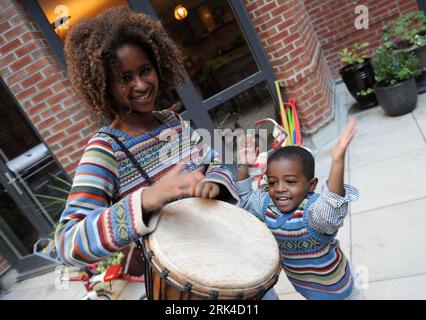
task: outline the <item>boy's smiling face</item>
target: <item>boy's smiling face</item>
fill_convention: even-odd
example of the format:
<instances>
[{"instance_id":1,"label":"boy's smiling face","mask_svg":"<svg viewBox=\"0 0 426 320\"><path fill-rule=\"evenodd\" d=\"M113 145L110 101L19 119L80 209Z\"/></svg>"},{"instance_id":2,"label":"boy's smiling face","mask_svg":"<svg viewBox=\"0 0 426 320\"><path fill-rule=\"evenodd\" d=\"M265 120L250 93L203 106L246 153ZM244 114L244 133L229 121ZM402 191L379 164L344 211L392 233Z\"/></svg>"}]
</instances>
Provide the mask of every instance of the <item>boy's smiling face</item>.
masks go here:
<instances>
[{"instance_id":1,"label":"boy's smiling face","mask_svg":"<svg viewBox=\"0 0 426 320\"><path fill-rule=\"evenodd\" d=\"M318 181L315 177L309 181L306 177L302 169L302 167L297 161L285 159L280 159L269 162L266 173L268 181L269 193L274 203L281 212L290 212L298 207L305 198L309 192L314 192Z\"/></svg>"}]
</instances>

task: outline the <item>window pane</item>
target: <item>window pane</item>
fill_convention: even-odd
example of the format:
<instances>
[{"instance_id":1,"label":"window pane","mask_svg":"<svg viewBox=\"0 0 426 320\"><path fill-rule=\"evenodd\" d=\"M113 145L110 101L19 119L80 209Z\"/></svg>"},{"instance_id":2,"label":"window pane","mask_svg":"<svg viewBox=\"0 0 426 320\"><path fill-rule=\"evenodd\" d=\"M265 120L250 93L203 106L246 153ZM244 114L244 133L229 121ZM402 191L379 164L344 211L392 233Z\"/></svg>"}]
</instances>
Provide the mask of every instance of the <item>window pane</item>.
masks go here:
<instances>
[{"instance_id":1,"label":"window pane","mask_svg":"<svg viewBox=\"0 0 426 320\"><path fill-rule=\"evenodd\" d=\"M40 237L38 233L26 217L7 193L6 189L0 184L0 230L4 235L10 243L14 250L22 256L25 256L32 253L32 249L35 242Z\"/></svg>"},{"instance_id":2,"label":"window pane","mask_svg":"<svg viewBox=\"0 0 426 320\"><path fill-rule=\"evenodd\" d=\"M63 42L68 32L77 21L82 18L94 17L108 7L121 6L128 6L128 0L98 0L94 1L80 0L38 0L40 6L58 37Z\"/></svg>"},{"instance_id":3,"label":"window pane","mask_svg":"<svg viewBox=\"0 0 426 320\"><path fill-rule=\"evenodd\" d=\"M13 159L26 151L38 145L40 141L26 121L24 117L3 86L0 86L0 152L3 152L3 156L9 159Z\"/></svg>"},{"instance_id":4,"label":"window pane","mask_svg":"<svg viewBox=\"0 0 426 320\"><path fill-rule=\"evenodd\" d=\"M234 130L239 129L247 130L248 129L256 129L257 134L259 129L267 129L267 134L265 138L263 135L262 143L270 150L273 142L272 137L273 125L269 122L264 123L259 127L255 125L255 121L265 118L269 118L276 119L275 105L268 87L265 82L263 82L255 86L220 105L210 110L209 113L214 123L216 128L223 130L223 136L233 135ZM233 146L226 142L226 153L233 149L234 157L236 161L236 139L233 139L234 144Z\"/></svg>"},{"instance_id":5,"label":"window pane","mask_svg":"<svg viewBox=\"0 0 426 320\"><path fill-rule=\"evenodd\" d=\"M255 122L260 119L265 118L275 118L275 106L270 92L265 82L263 82L241 93L235 97L212 109L209 112L216 127L218 128L222 128L239 129L237 128L250 129L255 128Z\"/></svg>"},{"instance_id":6,"label":"window pane","mask_svg":"<svg viewBox=\"0 0 426 320\"><path fill-rule=\"evenodd\" d=\"M170 93L161 93L160 91L160 95L156 98L155 103L155 110L165 110L165 109L173 111L178 113L182 113L187 110L186 109L183 103L180 99L176 91L177 90L172 89Z\"/></svg>"},{"instance_id":7,"label":"window pane","mask_svg":"<svg viewBox=\"0 0 426 320\"><path fill-rule=\"evenodd\" d=\"M259 70L248 46L238 23L227 1L221 0L198 1L194 0L180 1L179 3L186 8L187 16L180 20L176 20L175 13L176 3L172 1L158 0L151 0L152 5L170 35L180 48L184 59L184 66L199 94L206 99L249 76Z\"/></svg>"}]
</instances>

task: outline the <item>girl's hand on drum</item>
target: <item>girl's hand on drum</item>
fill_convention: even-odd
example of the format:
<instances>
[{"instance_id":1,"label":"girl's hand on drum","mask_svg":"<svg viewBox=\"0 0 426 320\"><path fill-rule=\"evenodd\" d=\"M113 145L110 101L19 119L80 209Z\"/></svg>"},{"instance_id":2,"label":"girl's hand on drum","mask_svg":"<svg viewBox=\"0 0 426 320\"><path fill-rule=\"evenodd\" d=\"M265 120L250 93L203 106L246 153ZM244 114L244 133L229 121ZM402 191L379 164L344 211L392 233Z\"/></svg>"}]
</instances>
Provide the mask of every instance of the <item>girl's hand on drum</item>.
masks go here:
<instances>
[{"instance_id":1,"label":"girl's hand on drum","mask_svg":"<svg viewBox=\"0 0 426 320\"><path fill-rule=\"evenodd\" d=\"M242 137L240 140L240 146L238 164L251 166L251 165L255 164L256 161L259 153L259 151L255 144L255 139L252 135L248 134L246 137Z\"/></svg>"},{"instance_id":2,"label":"girl's hand on drum","mask_svg":"<svg viewBox=\"0 0 426 320\"><path fill-rule=\"evenodd\" d=\"M195 197L206 198L210 198L210 199L214 198L219 195L220 189L218 185L215 183L206 181L204 182L199 182L196 187L195 192Z\"/></svg>"},{"instance_id":3,"label":"girl's hand on drum","mask_svg":"<svg viewBox=\"0 0 426 320\"><path fill-rule=\"evenodd\" d=\"M198 171L190 173L184 172L184 164L179 164L168 173L157 181L148 189L144 190L142 204L143 210L147 212L153 212L158 210L168 203L182 196L194 196L196 191L196 187L204 177L202 173Z\"/></svg>"}]
</instances>

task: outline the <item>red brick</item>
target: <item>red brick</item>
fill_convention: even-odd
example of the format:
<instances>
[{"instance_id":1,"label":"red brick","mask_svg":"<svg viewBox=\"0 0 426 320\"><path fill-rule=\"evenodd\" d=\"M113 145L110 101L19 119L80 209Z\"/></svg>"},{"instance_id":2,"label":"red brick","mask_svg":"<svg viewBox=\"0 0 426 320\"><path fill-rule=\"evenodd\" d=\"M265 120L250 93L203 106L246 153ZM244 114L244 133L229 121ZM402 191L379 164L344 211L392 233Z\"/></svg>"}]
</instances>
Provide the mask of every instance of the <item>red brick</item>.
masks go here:
<instances>
[{"instance_id":1,"label":"red brick","mask_svg":"<svg viewBox=\"0 0 426 320\"><path fill-rule=\"evenodd\" d=\"M66 120L61 120L55 125L51 128L53 132L59 132L64 130L72 125L72 123L70 119L64 119Z\"/></svg>"},{"instance_id":2,"label":"red brick","mask_svg":"<svg viewBox=\"0 0 426 320\"><path fill-rule=\"evenodd\" d=\"M78 164L84 152L84 146L79 148L76 145L76 151L70 154L68 157L71 161L71 163Z\"/></svg>"},{"instance_id":3,"label":"red brick","mask_svg":"<svg viewBox=\"0 0 426 320\"><path fill-rule=\"evenodd\" d=\"M3 35L7 41L10 41L18 36L22 35L26 30L25 25L23 24L20 25L4 33L3 34Z\"/></svg>"},{"instance_id":4,"label":"red brick","mask_svg":"<svg viewBox=\"0 0 426 320\"><path fill-rule=\"evenodd\" d=\"M37 92L36 91L35 87L31 87L27 89L26 89L15 96L18 101L22 101L24 100L33 94Z\"/></svg>"},{"instance_id":5,"label":"red brick","mask_svg":"<svg viewBox=\"0 0 426 320\"><path fill-rule=\"evenodd\" d=\"M53 84L61 80L60 76L54 75L46 79L37 84L37 88L41 90L45 89L49 87ZM53 88L51 88L53 92L55 92L57 91ZM40 72L39 74L45 74L41 72Z\"/></svg>"},{"instance_id":6,"label":"red brick","mask_svg":"<svg viewBox=\"0 0 426 320\"><path fill-rule=\"evenodd\" d=\"M17 38L8 43L2 47L0 48L0 52L2 55L6 55L11 52L15 51L16 49L22 45L22 44L19 38Z\"/></svg>"},{"instance_id":7,"label":"red brick","mask_svg":"<svg viewBox=\"0 0 426 320\"><path fill-rule=\"evenodd\" d=\"M30 118L32 122L35 126L39 126L38 125L42 120L40 116L36 115L31 117Z\"/></svg>"},{"instance_id":8,"label":"red brick","mask_svg":"<svg viewBox=\"0 0 426 320\"><path fill-rule=\"evenodd\" d=\"M39 115L43 118L47 118L51 116L57 115L62 109L63 108L59 105L54 105L56 106L50 107L46 110L44 111Z\"/></svg>"},{"instance_id":9,"label":"red brick","mask_svg":"<svg viewBox=\"0 0 426 320\"><path fill-rule=\"evenodd\" d=\"M21 82L21 85L24 87L28 87L33 86L38 82L43 79L43 76L39 73L34 73L29 77Z\"/></svg>"},{"instance_id":10,"label":"red brick","mask_svg":"<svg viewBox=\"0 0 426 320\"><path fill-rule=\"evenodd\" d=\"M270 3L263 6L253 11L255 16L260 16L266 13L268 13L273 9L277 7L276 3L274 2L270 2Z\"/></svg>"},{"instance_id":11,"label":"red brick","mask_svg":"<svg viewBox=\"0 0 426 320\"><path fill-rule=\"evenodd\" d=\"M17 59L14 53L12 52L6 56L1 58L1 66L3 67L7 66L12 63L16 61Z\"/></svg>"},{"instance_id":12,"label":"red brick","mask_svg":"<svg viewBox=\"0 0 426 320\"><path fill-rule=\"evenodd\" d=\"M31 74L37 71L38 71L46 66L46 60L44 59L40 59L34 62L30 65L26 66L26 68L25 68L28 73Z\"/></svg>"},{"instance_id":13,"label":"red brick","mask_svg":"<svg viewBox=\"0 0 426 320\"><path fill-rule=\"evenodd\" d=\"M68 97L69 93L69 92L65 90L59 93L54 92L53 96L47 100L47 103L50 105L55 105L55 104L60 102Z\"/></svg>"},{"instance_id":14,"label":"red brick","mask_svg":"<svg viewBox=\"0 0 426 320\"><path fill-rule=\"evenodd\" d=\"M75 148L72 144L71 146L67 146L63 149L55 154L55 155L57 158L61 158L65 156L67 156L76 150L75 149Z\"/></svg>"},{"instance_id":15,"label":"red brick","mask_svg":"<svg viewBox=\"0 0 426 320\"><path fill-rule=\"evenodd\" d=\"M65 138L66 139L61 140L61 145L64 146L73 145L77 147L75 143L81 140L82 140L79 133L77 132L75 133L70 135Z\"/></svg>"},{"instance_id":16,"label":"red brick","mask_svg":"<svg viewBox=\"0 0 426 320\"><path fill-rule=\"evenodd\" d=\"M57 133L51 137L50 136L47 140L46 138L46 142L48 145L52 145L64 138L65 138L65 133L63 132L59 132Z\"/></svg>"},{"instance_id":17,"label":"red brick","mask_svg":"<svg viewBox=\"0 0 426 320\"><path fill-rule=\"evenodd\" d=\"M66 166L64 166L64 170L67 172L70 177L72 177L74 172L78 165L78 163L72 163Z\"/></svg>"},{"instance_id":18,"label":"red brick","mask_svg":"<svg viewBox=\"0 0 426 320\"><path fill-rule=\"evenodd\" d=\"M50 118L43 120L39 123L39 127L45 129L49 128L51 126L57 122L57 121L54 117L50 117Z\"/></svg>"},{"instance_id":19,"label":"red brick","mask_svg":"<svg viewBox=\"0 0 426 320\"><path fill-rule=\"evenodd\" d=\"M32 98L32 101L35 105L36 104L52 96L53 92L50 89L46 89L44 90Z\"/></svg>"},{"instance_id":20,"label":"red brick","mask_svg":"<svg viewBox=\"0 0 426 320\"><path fill-rule=\"evenodd\" d=\"M22 57L30 53L38 48L37 44L35 42L31 42L31 43L26 44L17 50L16 49L15 53L17 57Z\"/></svg>"},{"instance_id":21,"label":"red brick","mask_svg":"<svg viewBox=\"0 0 426 320\"><path fill-rule=\"evenodd\" d=\"M0 24L0 34L2 34L6 32L10 29L11 29L11 27L9 23L8 24L7 20L3 20Z\"/></svg>"},{"instance_id":22,"label":"red brick","mask_svg":"<svg viewBox=\"0 0 426 320\"><path fill-rule=\"evenodd\" d=\"M68 99L63 102L60 104L64 106L64 110L58 115L58 119L64 120L65 119L69 118L74 115L81 111L82 109L83 108L78 105L79 104L69 105L71 99Z\"/></svg>"},{"instance_id":23,"label":"red brick","mask_svg":"<svg viewBox=\"0 0 426 320\"><path fill-rule=\"evenodd\" d=\"M68 134L72 134L76 132L79 132L88 125L87 121L81 121L77 123L66 129L66 133Z\"/></svg>"},{"instance_id":24,"label":"red brick","mask_svg":"<svg viewBox=\"0 0 426 320\"><path fill-rule=\"evenodd\" d=\"M11 85L20 81L24 79L28 74L26 71L27 70L21 70L7 77L6 78L6 83L9 85Z\"/></svg>"},{"instance_id":25,"label":"red brick","mask_svg":"<svg viewBox=\"0 0 426 320\"><path fill-rule=\"evenodd\" d=\"M32 57L29 55L26 56L22 58L18 58L18 60L9 67L12 72L16 72L23 69L28 65L32 63L33 61Z\"/></svg>"}]
</instances>

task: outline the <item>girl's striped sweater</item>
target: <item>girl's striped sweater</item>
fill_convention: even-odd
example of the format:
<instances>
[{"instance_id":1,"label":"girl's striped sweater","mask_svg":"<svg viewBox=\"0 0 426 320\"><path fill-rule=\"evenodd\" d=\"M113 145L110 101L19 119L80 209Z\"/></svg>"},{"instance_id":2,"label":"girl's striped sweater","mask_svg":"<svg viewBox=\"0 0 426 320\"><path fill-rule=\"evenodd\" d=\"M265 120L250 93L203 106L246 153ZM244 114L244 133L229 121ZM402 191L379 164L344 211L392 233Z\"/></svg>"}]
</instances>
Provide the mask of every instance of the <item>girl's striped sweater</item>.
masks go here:
<instances>
[{"instance_id":1,"label":"girl's striped sweater","mask_svg":"<svg viewBox=\"0 0 426 320\"><path fill-rule=\"evenodd\" d=\"M108 134L113 134L121 140L134 156L154 182L166 174L178 162L185 163L187 172L198 170L206 173L204 180L217 183L221 186L220 200L239 203L235 185L231 172L225 167L221 165L216 152L207 145L198 143L200 137L183 123L179 115L169 111L153 112L161 125L152 131L136 137L132 137L116 129L104 127L89 141L75 173L72 188L55 234L58 255L66 265L83 266L103 259L131 244L135 240L154 230L158 221L158 214L153 214L146 226L142 219L143 190L149 185L117 144ZM166 137L173 129L177 134L172 141L163 137L167 129ZM165 150L168 156L167 161L162 161ZM189 139L185 139L185 129L189 132Z\"/></svg>"}]
</instances>

